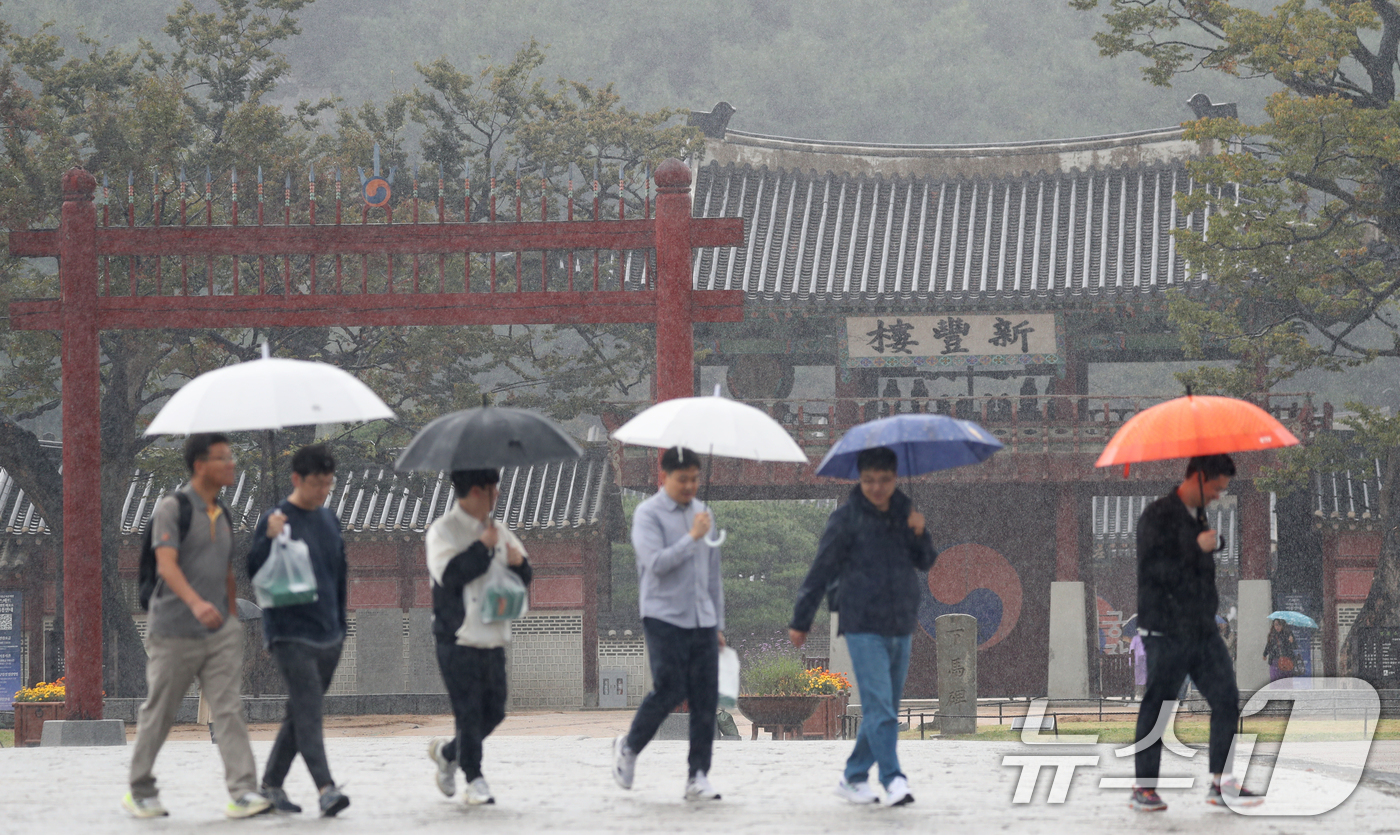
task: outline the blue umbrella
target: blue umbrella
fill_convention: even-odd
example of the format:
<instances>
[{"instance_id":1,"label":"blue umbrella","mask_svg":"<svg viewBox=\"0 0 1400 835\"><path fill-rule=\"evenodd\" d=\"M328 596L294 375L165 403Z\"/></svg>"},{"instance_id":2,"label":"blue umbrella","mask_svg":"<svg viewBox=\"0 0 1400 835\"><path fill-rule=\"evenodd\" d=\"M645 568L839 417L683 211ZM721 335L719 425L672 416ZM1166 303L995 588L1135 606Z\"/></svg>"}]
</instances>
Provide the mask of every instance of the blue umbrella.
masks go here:
<instances>
[{"instance_id":1,"label":"blue umbrella","mask_svg":"<svg viewBox=\"0 0 1400 835\"><path fill-rule=\"evenodd\" d=\"M907 477L981 462L1003 447L1002 443L977 424L941 415L917 414L902 414L865 423L852 428L830 450L816 470L817 475L853 480L860 478L856 461L861 450L887 446L894 451L898 459L898 475Z\"/></svg>"},{"instance_id":2,"label":"blue umbrella","mask_svg":"<svg viewBox=\"0 0 1400 835\"><path fill-rule=\"evenodd\" d=\"M1302 628L1315 629L1319 628L1317 623L1309 617L1301 613L1293 611L1275 611L1268 615L1268 620L1282 620L1290 626Z\"/></svg>"}]
</instances>

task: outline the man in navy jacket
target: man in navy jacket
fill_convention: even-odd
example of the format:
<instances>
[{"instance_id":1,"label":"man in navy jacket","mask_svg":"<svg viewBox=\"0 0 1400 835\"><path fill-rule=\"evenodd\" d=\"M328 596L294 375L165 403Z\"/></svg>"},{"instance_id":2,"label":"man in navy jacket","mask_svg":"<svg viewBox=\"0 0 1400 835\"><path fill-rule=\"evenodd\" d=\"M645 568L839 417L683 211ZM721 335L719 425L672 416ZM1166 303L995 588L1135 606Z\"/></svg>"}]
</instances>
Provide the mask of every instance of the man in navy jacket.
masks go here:
<instances>
[{"instance_id":1,"label":"man in navy jacket","mask_svg":"<svg viewBox=\"0 0 1400 835\"><path fill-rule=\"evenodd\" d=\"M855 747L848 760L837 794L856 804L876 803L879 799L867 784L870 767L878 762L887 806L905 805L913 801L906 776L901 772L896 751L899 705L908 668L911 642L921 598L919 572L931 568L937 556L922 513L912 509L911 499L897 489L897 457L892 450L882 447L862 451L857 460L860 481L845 503L832 512L819 544L817 556L798 593L789 634L794 645L802 647L823 595L836 582L834 609L839 609L839 629L847 643L861 697L862 719Z\"/></svg>"},{"instance_id":2,"label":"man in navy jacket","mask_svg":"<svg viewBox=\"0 0 1400 835\"><path fill-rule=\"evenodd\" d=\"M254 577L270 556L272 544L287 525L290 538L305 542L317 583L317 598L314 602L263 609L264 640L287 685L288 700L285 717L269 755L263 781L263 792L280 814L300 813L301 807L291 801L282 787L294 758L300 753L319 791L318 803L322 816L333 817L351 803L332 779L323 744L323 701L333 679L342 651L347 625L347 561L338 517L323 505L335 485L335 460L327 445L316 444L299 449L291 458L293 493L258 521L248 559L249 575Z\"/></svg>"}]
</instances>

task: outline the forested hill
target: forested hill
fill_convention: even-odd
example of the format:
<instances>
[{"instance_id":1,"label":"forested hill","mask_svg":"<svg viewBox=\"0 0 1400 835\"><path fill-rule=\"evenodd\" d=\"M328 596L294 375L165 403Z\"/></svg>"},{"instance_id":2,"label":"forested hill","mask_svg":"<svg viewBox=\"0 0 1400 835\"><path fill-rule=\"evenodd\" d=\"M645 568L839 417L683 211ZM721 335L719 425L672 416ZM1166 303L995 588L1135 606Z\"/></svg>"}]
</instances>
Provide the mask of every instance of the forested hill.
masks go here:
<instances>
[{"instance_id":1,"label":"forested hill","mask_svg":"<svg viewBox=\"0 0 1400 835\"><path fill-rule=\"evenodd\" d=\"M1184 102L1196 89L1160 89L1145 83L1132 60L1102 60L1089 38L1099 18L1069 9L1065 0L638 0L605 3L558 0L319 0L298 12L303 34L290 43L294 83L278 91L295 99L339 95L351 106L367 100L385 101L394 88L413 84L418 77L412 65L445 55L459 67L471 67L482 54L506 61L532 35L550 48L545 73L614 84L628 106L707 109L722 98L738 107L733 128L789 136L886 142L956 143L1078 136L1159 127L1190 118ZM138 37L154 38L164 48L162 29L175 4L168 0L4 0L0 17L21 34L31 32L44 20L53 20L66 41L80 27L107 42L134 45ZM1201 79L1216 100L1232 97L1219 79Z\"/></svg>"}]
</instances>

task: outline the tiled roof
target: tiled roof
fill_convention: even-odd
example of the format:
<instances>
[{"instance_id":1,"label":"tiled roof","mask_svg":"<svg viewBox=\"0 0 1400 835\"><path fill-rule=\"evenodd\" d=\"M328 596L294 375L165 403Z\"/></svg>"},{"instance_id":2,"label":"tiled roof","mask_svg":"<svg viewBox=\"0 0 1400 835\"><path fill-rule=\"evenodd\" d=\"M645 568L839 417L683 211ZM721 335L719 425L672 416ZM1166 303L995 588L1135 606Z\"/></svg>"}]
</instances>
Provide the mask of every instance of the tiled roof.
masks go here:
<instances>
[{"instance_id":1,"label":"tiled roof","mask_svg":"<svg viewBox=\"0 0 1400 835\"><path fill-rule=\"evenodd\" d=\"M1096 546L1101 546L1104 559L1136 559L1136 525L1147 505L1156 500L1159 496L1136 496L1115 495L1092 497L1092 531ZM1212 529L1222 532L1225 537L1225 546L1215 557L1217 564L1230 566L1239 564L1240 538L1237 534L1238 507L1232 496L1207 507L1208 523Z\"/></svg>"},{"instance_id":2,"label":"tiled roof","mask_svg":"<svg viewBox=\"0 0 1400 835\"><path fill-rule=\"evenodd\" d=\"M697 217L745 217L746 242L741 246L700 249L692 271L696 289L743 289L752 304L783 306L824 304L913 308L980 307L1057 308L1151 294L1163 288L1201 283L1201 275L1189 275L1169 233L1176 228L1198 228L1209 221L1209 211L1187 216L1177 210L1173 194L1195 189L1182 158L1132 166L1045 171L1013 177L901 176L829 173L713 162L699 169L692 203Z\"/></svg>"},{"instance_id":3,"label":"tiled roof","mask_svg":"<svg viewBox=\"0 0 1400 835\"><path fill-rule=\"evenodd\" d=\"M1314 474L1313 509L1315 516L1333 519L1371 519L1380 516L1381 480L1380 460L1376 458L1371 465L1361 470L1343 470Z\"/></svg>"},{"instance_id":4,"label":"tiled roof","mask_svg":"<svg viewBox=\"0 0 1400 835\"><path fill-rule=\"evenodd\" d=\"M570 530L598 524L603 518L603 500L610 475L607 443L584 444L585 455L577 461L507 469L503 473L495 516L516 532ZM326 504L338 515L345 533L422 532L448 508L454 494L447 474L397 473L385 466L341 465L337 485ZM159 486L151 473L134 474L121 509L121 534L133 535L145 530L157 500L176 485ZM6 531L12 535L52 533L6 471L0 468L0 511L8 521ZM256 470L243 469L236 484L222 493L239 530L252 530L266 506L255 496Z\"/></svg>"},{"instance_id":5,"label":"tiled roof","mask_svg":"<svg viewBox=\"0 0 1400 835\"><path fill-rule=\"evenodd\" d=\"M0 518L4 519L6 532L13 535L51 533L48 525L40 515L35 505L29 500L8 471L0 468Z\"/></svg>"}]
</instances>

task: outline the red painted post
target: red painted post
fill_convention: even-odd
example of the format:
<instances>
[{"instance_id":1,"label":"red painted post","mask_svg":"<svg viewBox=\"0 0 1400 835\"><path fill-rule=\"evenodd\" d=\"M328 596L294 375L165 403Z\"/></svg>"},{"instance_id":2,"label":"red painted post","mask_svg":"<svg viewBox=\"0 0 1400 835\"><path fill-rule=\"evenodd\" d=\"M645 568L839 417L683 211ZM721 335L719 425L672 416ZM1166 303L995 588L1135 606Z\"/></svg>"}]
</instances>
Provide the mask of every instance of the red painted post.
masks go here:
<instances>
[{"instance_id":1,"label":"red painted post","mask_svg":"<svg viewBox=\"0 0 1400 835\"><path fill-rule=\"evenodd\" d=\"M101 719L103 714L102 681L103 664L101 530L101 463L96 222L94 201L95 177L81 168L72 168L62 178L63 201L59 231L59 272L61 288L63 427L64 599L67 719Z\"/></svg>"},{"instance_id":2,"label":"red painted post","mask_svg":"<svg viewBox=\"0 0 1400 835\"><path fill-rule=\"evenodd\" d=\"M1238 501L1240 525L1240 580L1267 580L1271 540L1271 525L1269 509L1269 495L1251 484L1240 491Z\"/></svg>"},{"instance_id":3,"label":"red painted post","mask_svg":"<svg viewBox=\"0 0 1400 835\"><path fill-rule=\"evenodd\" d=\"M655 225L655 240L658 272L656 285L657 303L656 344L657 348L656 401L693 396L693 369L694 351L691 315L691 265L692 251L690 239L691 209L689 190L692 181L690 169L674 158L663 161L655 175L658 190Z\"/></svg>"}]
</instances>

